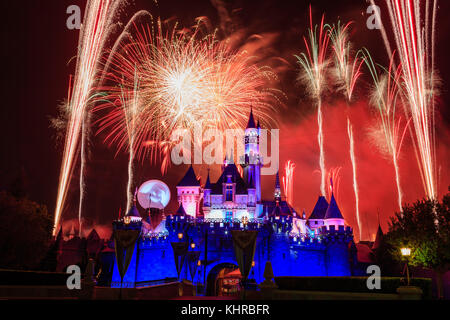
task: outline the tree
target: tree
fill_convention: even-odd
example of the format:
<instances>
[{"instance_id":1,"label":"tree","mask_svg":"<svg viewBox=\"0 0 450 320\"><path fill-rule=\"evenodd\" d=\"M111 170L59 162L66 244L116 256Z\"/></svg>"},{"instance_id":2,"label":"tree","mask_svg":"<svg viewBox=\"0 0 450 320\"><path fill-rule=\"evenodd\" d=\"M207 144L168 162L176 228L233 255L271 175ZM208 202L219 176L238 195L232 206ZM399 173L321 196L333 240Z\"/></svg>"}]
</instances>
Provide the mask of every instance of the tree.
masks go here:
<instances>
[{"instance_id":1,"label":"tree","mask_svg":"<svg viewBox=\"0 0 450 320\"><path fill-rule=\"evenodd\" d=\"M421 200L411 205L404 206L402 213L396 213L389 223L389 231L386 237L386 241L391 247L390 254L397 260L403 259L400 253L400 248L406 247L411 249L411 254L407 261L413 266L420 266L424 268L432 269L437 274L437 284L439 297L442 297L443 278L444 273L450 270L450 192L443 197L442 202L428 199Z\"/></svg>"},{"instance_id":2,"label":"tree","mask_svg":"<svg viewBox=\"0 0 450 320\"><path fill-rule=\"evenodd\" d=\"M47 251L49 246L52 234L52 217L48 214L46 206L38 204L24 197L17 197L7 192L1 191L0 196L0 268L32 269L37 267Z\"/></svg>"}]
</instances>

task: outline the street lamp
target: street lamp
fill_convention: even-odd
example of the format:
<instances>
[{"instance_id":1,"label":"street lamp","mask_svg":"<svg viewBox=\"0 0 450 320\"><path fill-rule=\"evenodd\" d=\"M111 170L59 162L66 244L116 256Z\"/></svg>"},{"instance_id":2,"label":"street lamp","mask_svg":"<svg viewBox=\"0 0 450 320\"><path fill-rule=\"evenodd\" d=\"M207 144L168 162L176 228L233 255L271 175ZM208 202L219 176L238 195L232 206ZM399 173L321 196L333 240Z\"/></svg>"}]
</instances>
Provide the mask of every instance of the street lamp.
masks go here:
<instances>
[{"instance_id":1,"label":"street lamp","mask_svg":"<svg viewBox=\"0 0 450 320\"><path fill-rule=\"evenodd\" d=\"M178 233L178 238L180 241L183 237L183 233Z\"/></svg>"},{"instance_id":2,"label":"street lamp","mask_svg":"<svg viewBox=\"0 0 450 320\"><path fill-rule=\"evenodd\" d=\"M196 246L194 242L192 242L190 246L191 246L192 249L195 249Z\"/></svg>"},{"instance_id":3,"label":"street lamp","mask_svg":"<svg viewBox=\"0 0 450 320\"><path fill-rule=\"evenodd\" d=\"M402 256L410 256L411 252L411 249L409 248L401 248L401 252Z\"/></svg>"},{"instance_id":4,"label":"street lamp","mask_svg":"<svg viewBox=\"0 0 450 320\"><path fill-rule=\"evenodd\" d=\"M406 248L401 248L401 253L404 258L405 256L405 265L407 276L407 284L409 287L410 283L410 280L408 264L408 258L411 254L411 250L412 249L404 247Z\"/></svg>"}]
</instances>

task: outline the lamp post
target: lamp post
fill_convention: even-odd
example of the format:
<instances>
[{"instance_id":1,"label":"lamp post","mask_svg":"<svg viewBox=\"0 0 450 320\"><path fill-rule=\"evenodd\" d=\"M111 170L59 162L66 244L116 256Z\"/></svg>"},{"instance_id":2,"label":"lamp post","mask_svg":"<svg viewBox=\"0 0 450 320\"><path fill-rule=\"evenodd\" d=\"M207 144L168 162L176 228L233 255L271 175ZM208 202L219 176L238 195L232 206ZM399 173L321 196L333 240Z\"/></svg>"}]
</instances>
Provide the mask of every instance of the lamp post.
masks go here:
<instances>
[{"instance_id":1,"label":"lamp post","mask_svg":"<svg viewBox=\"0 0 450 320\"><path fill-rule=\"evenodd\" d=\"M402 255L405 259L405 265L407 276L407 286L411 285L410 284L410 280L408 264L408 258L411 254L411 250L412 249L404 247L406 248L401 248L401 253Z\"/></svg>"}]
</instances>

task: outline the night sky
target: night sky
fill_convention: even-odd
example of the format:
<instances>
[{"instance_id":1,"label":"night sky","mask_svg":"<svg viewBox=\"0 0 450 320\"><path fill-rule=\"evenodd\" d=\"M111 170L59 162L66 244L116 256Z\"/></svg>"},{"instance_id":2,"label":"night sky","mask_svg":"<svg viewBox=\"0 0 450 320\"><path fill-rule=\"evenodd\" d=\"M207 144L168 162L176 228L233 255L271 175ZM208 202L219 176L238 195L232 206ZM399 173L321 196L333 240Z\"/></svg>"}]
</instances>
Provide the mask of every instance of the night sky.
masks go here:
<instances>
[{"instance_id":1,"label":"night sky","mask_svg":"<svg viewBox=\"0 0 450 320\"><path fill-rule=\"evenodd\" d=\"M0 182L0 189L6 188L21 171L25 172L28 195L33 200L45 204L50 212L54 212L63 145L57 142L55 129L50 128L50 118L57 115L58 106L67 95L68 76L74 72L79 31L66 29L66 8L75 3L84 10L85 1L75 0L1 1L2 24L2 82ZM260 41L249 46L260 58L260 63L271 65L280 77L279 88L287 95L286 106L273 116L280 120L280 162L282 166L289 158L296 163L294 179L295 209L310 213L319 195L320 175L318 169L317 125L313 104L306 97L301 86L295 84L298 67L294 55L304 50L302 38L308 23L308 4L312 2L314 21L318 23L322 12L326 13L326 21L333 24L339 18L345 21L353 20L352 39L355 48L367 47L376 61L386 65L388 60L379 31L366 29L366 1L238 1L193 0L189 1L161 0L157 6L152 0L134 0L121 12L120 21L127 22L134 12L144 9L163 19L176 18L182 26L192 26L196 17L205 16L218 28L220 37L235 37L243 46L253 33L263 36ZM365 74L356 92L356 102L351 105L350 117L354 123L356 151L360 191L360 208L363 224L363 237L367 238L376 232L377 216L379 211L383 229L387 230L387 221L396 208L396 191L393 168L389 161L380 155L369 138L368 130L374 123L373 110L368 105L366 97L370 79L365 68ZM103 225L102 230L108 229L113 218L117 217L119 208L125 209L127 169L127 155L115 155L115 150L103 145L101 136L92 136L87 173L86 217L89 225ZM342 167L338 201L346 221L355 226L354 199L346 127L345 103L341 96L330 92L324 103L325 151L327 168ZM440 1L438 15L436 62L443 83L438 103L437 144L440 198L450 184L449 157L450 94L447 85L450 81L448 54L450 20L447 16L450 9L449 1ZM406 202L412 202L424 195L411 141L408 135L400 161L401 178ZM187 168L183 166L171 168L166 176L162 178L159 167L144 163L137 168L135 176L138 184L152 178L163 179L175 193L174 187ZM66 222L75 218L78 212L78 178L75 172L62 218ZM263 198L272 198L274 176L263 177ZM196 172L206 178L207 167L196 167ZM388 27L387 10L383 6L381 14ZM212 171L213 181L218 177L219 171L217 167ZM169 211L175 207L173 196Z\"/></svg>"}]
</instances>

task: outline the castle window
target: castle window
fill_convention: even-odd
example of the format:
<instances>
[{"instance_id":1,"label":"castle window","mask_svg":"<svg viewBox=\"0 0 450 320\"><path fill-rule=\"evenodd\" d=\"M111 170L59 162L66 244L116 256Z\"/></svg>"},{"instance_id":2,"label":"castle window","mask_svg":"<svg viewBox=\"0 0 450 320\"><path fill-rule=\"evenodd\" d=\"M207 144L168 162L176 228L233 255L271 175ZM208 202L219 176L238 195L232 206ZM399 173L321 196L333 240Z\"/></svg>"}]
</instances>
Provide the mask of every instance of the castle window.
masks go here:
<instances>
[{"instance_id":1,"label":"castle window","mask_svg":"<svg viewBox=\"0 0 450 320\"><path fill-rule=\"evenodd\" d=\"M232 186L227 186L226 189L226 201L232 201L233 199L233 193Z\"/></svg>"}]
</instances>

